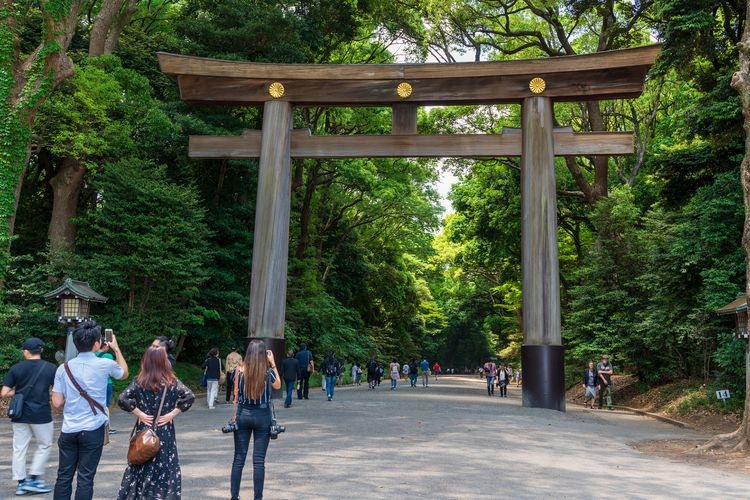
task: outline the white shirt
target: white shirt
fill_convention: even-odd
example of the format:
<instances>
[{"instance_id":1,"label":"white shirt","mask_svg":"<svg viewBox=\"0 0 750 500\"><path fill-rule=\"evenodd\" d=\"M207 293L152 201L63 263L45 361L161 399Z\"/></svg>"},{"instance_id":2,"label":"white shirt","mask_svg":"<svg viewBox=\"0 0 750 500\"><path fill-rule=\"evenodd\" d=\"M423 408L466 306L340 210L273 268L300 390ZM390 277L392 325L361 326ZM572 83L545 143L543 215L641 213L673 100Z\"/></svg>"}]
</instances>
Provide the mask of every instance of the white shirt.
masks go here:
<instances>
[{"instance_id":1,"label":"white shirt","mask_svg":"<svg viewBox=\"0 0 750 500\"><path fill-rule=\"evenodd\" d=\"M65 399L61 432L70 433L95 430L108 422L108 416L97 409L95 415L88 402L78 391L69 379L63 365L56 370L53 391L62 394ZM96 357L93 352L79 353L77 357L69 361L68 365L74 377L82 389L86 391L91 398L105 407L108 378L121 379L124 373L123 369L114 361L109 359Z\"/></svg>"}]
</instances>

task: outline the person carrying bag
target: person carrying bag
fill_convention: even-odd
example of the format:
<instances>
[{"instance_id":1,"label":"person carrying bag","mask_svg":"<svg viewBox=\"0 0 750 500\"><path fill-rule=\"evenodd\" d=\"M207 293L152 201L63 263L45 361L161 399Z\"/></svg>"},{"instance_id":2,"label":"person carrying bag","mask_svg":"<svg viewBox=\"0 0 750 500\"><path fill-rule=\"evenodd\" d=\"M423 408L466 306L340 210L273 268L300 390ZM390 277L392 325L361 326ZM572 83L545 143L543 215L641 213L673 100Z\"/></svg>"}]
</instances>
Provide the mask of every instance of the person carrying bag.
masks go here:
<instances>
[{"instance_id":1,"label":"person carrying bag","mask_svg":"<svg viewBox=\"0 0 750 500\"><path fill-rule=\"evenodd\" d=\"M154 457L158 452L161 446L160 438L156 433L155 427L162 411L167 390L166 385L163 390L160 405L151 425L136 433L137 419L131 434L127 458L128 464L133 465L143 465Z\"/></svg>"},{"instance_id":2,"label":"person carrying bag","mask_svg":"<svg viewBox=\"0 0 750 500\"><path fill-rule=\"evenodd\" d=\"M132 433L127 457L128 465L123 475L117 500L139 500L152 499L175 500L181 498L181 471L176 439L175 418L190 408L195 400L195 395L175 375L164 348L151 346L143 355L140 373L120 395L118 399L118 406L122 409L133 414L138 419Z\"/></svg>"}]
</instances>

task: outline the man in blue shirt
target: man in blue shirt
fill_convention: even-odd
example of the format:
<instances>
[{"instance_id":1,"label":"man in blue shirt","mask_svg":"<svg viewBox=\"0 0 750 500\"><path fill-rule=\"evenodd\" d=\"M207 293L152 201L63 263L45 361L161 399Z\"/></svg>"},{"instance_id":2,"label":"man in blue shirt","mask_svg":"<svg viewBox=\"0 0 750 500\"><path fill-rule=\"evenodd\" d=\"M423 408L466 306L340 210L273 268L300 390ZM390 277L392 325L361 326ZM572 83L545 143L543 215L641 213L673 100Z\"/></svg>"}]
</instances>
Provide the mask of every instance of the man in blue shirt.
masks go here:
<instances>
[{"instance_id":1,"label":"man in blue shirt","mask_svg":"<svg viewBox=\"0 0 750 500\"><path fill-rule=\"evenodd\" d=\"M420 363L420 365L422 376L422 383L423 387L428 387L428 385L430 370L429 362L424 357L423 359Z\"/></svg>"},{"instance_id":2,"label":"man in blue shirt","mask_svg":"<svg viewBox=\"0 0 750 500\"><path fill-rule=\"evenodd\" d=\"M57 478L54 490L54 500L67 500L71 499L73 477L78 472L75 500L89 500L93 498L93 482L102 452L108 418L105 408L108 378L125 379L128 375L128 367L114 336L109 344L111 352L116 356L116 361L97 357L94 353L99 350L103 341L101 328L92 321L85 321L73 333L73 341L79 353L76 357L58 368L55 377L52 395L53 407L63 409L63 419L61 433L58 440L59 460Z\"/></svg>"}]
</instances>

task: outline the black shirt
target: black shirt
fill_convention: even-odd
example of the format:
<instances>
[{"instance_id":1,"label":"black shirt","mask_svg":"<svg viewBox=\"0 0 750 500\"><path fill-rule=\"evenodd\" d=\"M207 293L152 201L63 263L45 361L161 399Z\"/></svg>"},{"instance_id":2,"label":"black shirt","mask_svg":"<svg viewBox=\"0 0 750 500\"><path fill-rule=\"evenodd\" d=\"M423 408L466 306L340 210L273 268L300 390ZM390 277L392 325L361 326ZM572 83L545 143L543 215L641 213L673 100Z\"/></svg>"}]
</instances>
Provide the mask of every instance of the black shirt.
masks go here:
<instances>
[{"instance_id":1,"label":"black shirt","mask_svg":"<svg viewBox=\"0 0 750 500\"><path fill-rule=\"evenodd\" d=\"M215 356L211 356L204 361L203 367L205 370L207 380L219 380L220 376L221 367L219 358Z\"/></svg>"},{"instance_id":2,"label":"black shirt","mask_svg":"<svg viewBox=\"0 0 750 500\"><path fill-rule=\"evenodd\" d=\"M52 421L49 390L54 383L55 374L57 369L54 365L46 361L34 359L24 361L12 366L3 379L3 386L15 388L16 393L24 394L24 403L22 417L11 420L17 423L44 424ZM36 376L36 382L31 387L31 383ZM40 371L38 377L35 375Z\"/></svg>"},{"instance_id":3,"label":"black shirt","mask_svg":"<svg viewBox=\"0 0 750 500\"><path fill-rule=\"evenodd\" d=\"M297 378L299 361L294 357L288 357L283 360L281 370L282 376L284 380L291 381L295 380Z\"/></svg>"},{"instance_id":4,"label":"black shirt","mask_svg":"<svg viewBox=\"0 0 750 500\"><path fill-rule=\"evenodd\" d=\"M313 358L312 352L308 350L304 350L297 353L296 358L298 362L298 371L300 374L307 373L307 370L309 363Z\"/></svg>"}]
</instances>

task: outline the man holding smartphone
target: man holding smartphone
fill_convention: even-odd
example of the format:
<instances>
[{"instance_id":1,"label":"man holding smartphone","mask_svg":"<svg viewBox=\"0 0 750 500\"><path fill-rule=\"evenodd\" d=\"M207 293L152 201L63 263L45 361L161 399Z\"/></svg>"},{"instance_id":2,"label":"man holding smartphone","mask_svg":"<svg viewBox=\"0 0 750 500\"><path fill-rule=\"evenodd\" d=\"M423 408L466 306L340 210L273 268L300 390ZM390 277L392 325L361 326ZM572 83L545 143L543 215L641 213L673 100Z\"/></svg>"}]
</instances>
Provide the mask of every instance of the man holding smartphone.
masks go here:
<instances>
[{"instance_id":1,"label":"man holding smartphone","mask_svg":"<svg viewBox=\"0 0 750 500\"><path fill-rule=\"evenodd\" d=\"M101 328L93 321L84 321L73 331L72 338L79 353L75 358L57 368L52 393L52 403L54 407L63 409L62 429L58 440L59 462L53 500L70 500L72 493L73 478L77 474L76 500L89 500L93 498L93 484L105 440L105 429L109 418L104 407L106 401L107 379L111 377L121 380L128 377L128 366L113 334L109 347L116 357L116 361L96 357L95 353L100 349L103 340Z\"/></svg>"}]
</instances>

